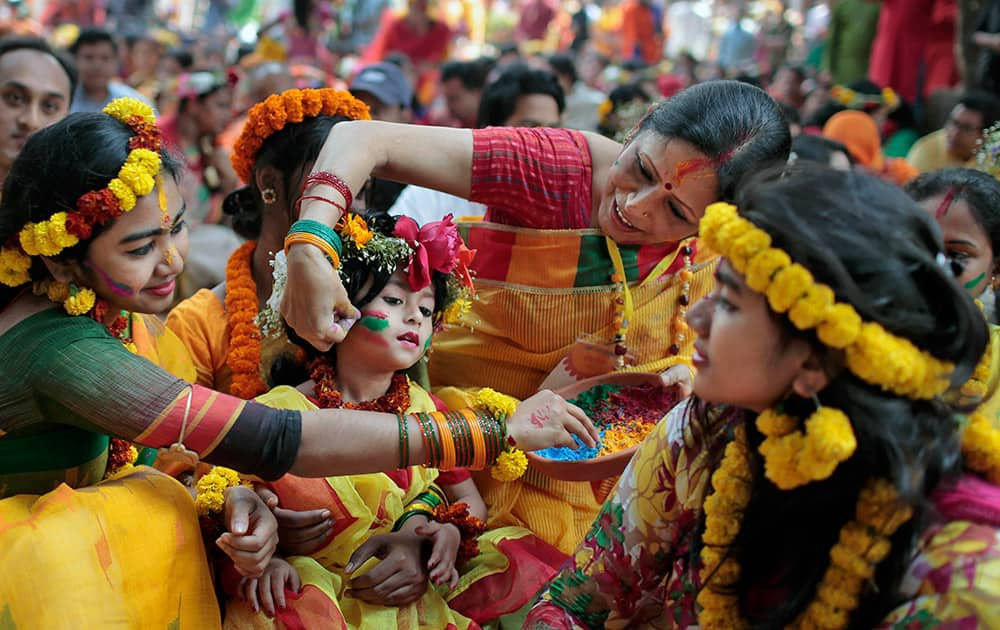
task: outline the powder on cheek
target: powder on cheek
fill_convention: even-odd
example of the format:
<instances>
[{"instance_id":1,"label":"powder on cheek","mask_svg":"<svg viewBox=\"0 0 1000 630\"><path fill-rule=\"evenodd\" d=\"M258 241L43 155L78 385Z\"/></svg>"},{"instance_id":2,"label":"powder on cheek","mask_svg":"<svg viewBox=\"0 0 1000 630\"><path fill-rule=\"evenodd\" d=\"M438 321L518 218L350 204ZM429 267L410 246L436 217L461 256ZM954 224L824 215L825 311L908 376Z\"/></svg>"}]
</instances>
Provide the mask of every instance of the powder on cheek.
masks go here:
<instances>
[{"instance_id":1,"label":"powder on cheek","mask_svg":"<svg viewBox=\"0 0 1000 630\"><path fill-rule=\"evenodd\" d=\"M113 293L123 297L130 297L136 295L136 290L125 284L116 281L105 271L96 265L86 262L84 264L98 274Z\"/></svg>"},{"instance_id":2,"label":"powder on cheek","mask_svg":"<svg viewBox=\"0 0 1000 630\"><path fill-rule=\"evenodd\" d=\"M363 318L359 321L363 326L352 328L352 334L360 335L365 343L375 345L381 347L389 347L389 341L379 332L368 325L364 320L368 318ZM382 329L384 329L389 325L386 321ZM377 321L385 321L383 320L374 320Z\"/></svg>"},{"instance_id":3,"label":"powder on cheek","mask_svg":"<svg viewBox=\"0 0 1000 630\"><path fill-rule=\"evenodd\" d=\"M977 286L985 277L987 273L983 272L976 277L969 281L964 284L964 288L967 290L970 290Z\"/></svg>"},{"instance_id":4,"label":"powder on cheek","mask_svg":"<svg viewBox=\"0 0 1000 630\"><path fill-rule=\"evenodd\" d=\"M389 327L388 314L380 311L370 310L366 310L361 312L362 317L359 324L370 331L376 332L384 330Z\"/></svg>"}]
</instances>

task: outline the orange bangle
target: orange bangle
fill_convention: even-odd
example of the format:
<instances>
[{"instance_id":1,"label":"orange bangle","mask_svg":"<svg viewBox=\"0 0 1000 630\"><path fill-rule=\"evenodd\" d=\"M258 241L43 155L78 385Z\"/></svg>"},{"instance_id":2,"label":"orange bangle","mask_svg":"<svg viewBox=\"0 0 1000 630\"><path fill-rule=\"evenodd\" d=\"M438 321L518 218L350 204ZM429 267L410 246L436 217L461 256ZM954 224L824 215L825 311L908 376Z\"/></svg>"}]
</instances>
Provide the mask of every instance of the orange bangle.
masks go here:
<instances>
[{"instance_id":1,"label":"orange bangle","mask_svg":"<svg viewBox=\"0 0 1000 630\"><path fill-rule=\"evenodd\" d=\"M328 259L335 269L339 268L340 264L339 256L333 247L323 239L313 234L304 232L296 232L286 235L284 242L284 248L286 256L290 246L294 244L307 244L312 245L320 249Z\"/></svg>"},{"instance_id":2,"label":"orange bangle","mask_svg":"<svg viewBox=\"0 0 1000 630\"><path fill-rule=\"evenodd\" d=\"M447 424L444 414L437 412L430 413L437 427L438 433L442 447L443 455L441 463L439 467L442 470L450 470L456 467L457 463L457 459L453 434Z\"/></svg>"},{"instance_id":3,"label":"orange bangle","mask_svg":"<svg viewBox=\"0 0 1000 630\"><path fill-rule=\"evenodd\" d=\"M487 455L486 450L485 439L480 424L474 414L470 414L462 413L463 416L468 424L472 439L474 448L474 453L471 468L474 470L482 470L486 468Z\"/></svg>"}]
</instances>

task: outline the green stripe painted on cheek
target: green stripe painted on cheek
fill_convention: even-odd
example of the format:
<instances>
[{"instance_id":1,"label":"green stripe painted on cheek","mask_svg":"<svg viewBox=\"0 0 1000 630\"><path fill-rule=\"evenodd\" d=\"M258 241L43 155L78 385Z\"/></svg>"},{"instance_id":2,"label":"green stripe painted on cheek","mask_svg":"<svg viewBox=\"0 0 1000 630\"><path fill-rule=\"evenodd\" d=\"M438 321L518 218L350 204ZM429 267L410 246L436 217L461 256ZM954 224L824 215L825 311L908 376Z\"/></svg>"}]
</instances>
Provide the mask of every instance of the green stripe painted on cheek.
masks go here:
<instances>
[{"instance_id":1,"label":"green stripe painted on cheek","mask_svg":"<svg viewBox=\"0 0 1000 630\"><path fill-rule=\"evenodd\" d=\"M978 285L986 276L985 272L982 272L980 275L971 280L964 284L964 288L968 291Z\"/></svg>"},{"instance_id":2,"label":"green stripe painted on cheek","mask_svg":"<svg viewBox=\"0 0 1000 630\"><path fill-rule=\"evenodd\" d=\"M370 316L366 316L360 319L360 324L366 328L374 332L385 330L389 325L388 320Z\"/></svg>"}]
</instances>

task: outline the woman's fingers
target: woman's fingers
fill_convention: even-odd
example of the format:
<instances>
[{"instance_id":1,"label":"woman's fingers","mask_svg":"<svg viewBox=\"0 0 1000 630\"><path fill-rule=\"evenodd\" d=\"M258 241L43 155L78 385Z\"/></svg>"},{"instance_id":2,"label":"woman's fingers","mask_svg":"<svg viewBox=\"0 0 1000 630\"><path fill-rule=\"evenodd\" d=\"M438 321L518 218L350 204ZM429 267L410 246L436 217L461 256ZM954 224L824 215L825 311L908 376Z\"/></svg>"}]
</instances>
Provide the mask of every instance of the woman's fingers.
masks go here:
<instances>
[{"instance_id":1,"label":"woman's fingers","mask_svg":"<svg viewBox=\"0 0 1000 630\"><path fill-rule=\"evenodd\" d=\"M338 274L319 248L306 244L299 243L289 247L287 255L287 281L281 304L281 312L287 323L301 337L320 351L327 351L333 344L341 342L358 316L357 310L352 306Z\"/></svg>"}]
</instances>

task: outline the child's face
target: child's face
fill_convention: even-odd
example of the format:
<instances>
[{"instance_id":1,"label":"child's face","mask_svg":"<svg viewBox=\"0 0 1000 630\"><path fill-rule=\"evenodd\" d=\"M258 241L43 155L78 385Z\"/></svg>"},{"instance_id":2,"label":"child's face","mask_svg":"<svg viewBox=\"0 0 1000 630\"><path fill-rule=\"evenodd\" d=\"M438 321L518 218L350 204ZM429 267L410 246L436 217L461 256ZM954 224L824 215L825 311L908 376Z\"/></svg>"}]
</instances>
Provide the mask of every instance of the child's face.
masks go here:
<instances>
[{"instance_id":1,"label":"child's face","mask_svg":"<svg viewBox=\"0 0 1000 630\"><path fill-rule=\"evenodd\" d=\"M434 299L433 285L416 292L411 289L405 272L400 269L395 272L385 287L373 300L361 308L361 318L337 349L339 369L350 369L350 363L342 363L343 359L363 361L368 368L393 372L411 367L423 356L433 331Z\"/></svg>"}]
</instances>

